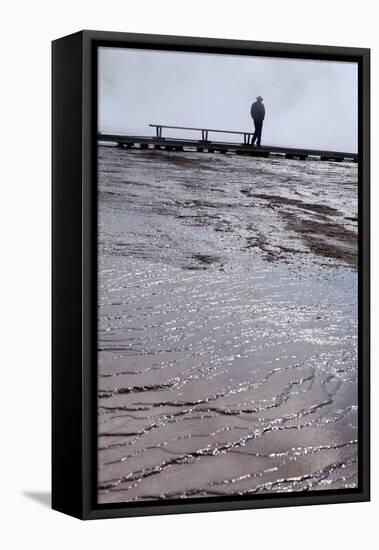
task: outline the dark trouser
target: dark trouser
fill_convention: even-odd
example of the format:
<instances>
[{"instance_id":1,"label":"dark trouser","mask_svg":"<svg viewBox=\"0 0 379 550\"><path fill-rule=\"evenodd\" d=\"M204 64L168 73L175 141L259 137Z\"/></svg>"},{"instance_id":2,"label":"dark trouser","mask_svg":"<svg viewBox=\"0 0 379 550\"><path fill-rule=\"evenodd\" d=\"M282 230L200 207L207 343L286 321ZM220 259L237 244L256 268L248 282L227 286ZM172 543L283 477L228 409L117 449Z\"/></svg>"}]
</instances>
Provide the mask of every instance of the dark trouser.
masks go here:
<instances>
[{"instance_id":1,"label":"dark trouser","mask_svg":"<svg viewBox=\"0 0 379 550\"><path fill-rule=\"evenodd\" d=\"M257 140L257 145L260 146L261 144L261 136L262 132L263 120L259 119L253 119L254 121L255 131L252 138L252 145L254 145L256 140Z\"/></svg>"}]
</instances>

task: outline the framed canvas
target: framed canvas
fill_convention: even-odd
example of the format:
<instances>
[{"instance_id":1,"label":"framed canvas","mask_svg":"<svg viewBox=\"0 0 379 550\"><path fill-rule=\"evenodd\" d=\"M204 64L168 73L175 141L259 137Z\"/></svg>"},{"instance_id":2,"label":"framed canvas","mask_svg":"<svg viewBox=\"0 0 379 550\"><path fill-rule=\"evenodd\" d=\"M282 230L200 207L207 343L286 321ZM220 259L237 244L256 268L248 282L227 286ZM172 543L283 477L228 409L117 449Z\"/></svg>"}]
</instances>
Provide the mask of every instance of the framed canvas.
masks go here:
<instances>
[{"instance_id":1,"label":"framed canvas","mask_svg":"<svg viewBox=\"0 0 379 550\"><path fill-rule=\"evenodd\" d=\"M369 459L370 405L369 378L369 53L368 49L84 31L53 41L53 303L52 508L83 519L363 501L369 500L370 463Z\"/></svg>"}]
</instances>

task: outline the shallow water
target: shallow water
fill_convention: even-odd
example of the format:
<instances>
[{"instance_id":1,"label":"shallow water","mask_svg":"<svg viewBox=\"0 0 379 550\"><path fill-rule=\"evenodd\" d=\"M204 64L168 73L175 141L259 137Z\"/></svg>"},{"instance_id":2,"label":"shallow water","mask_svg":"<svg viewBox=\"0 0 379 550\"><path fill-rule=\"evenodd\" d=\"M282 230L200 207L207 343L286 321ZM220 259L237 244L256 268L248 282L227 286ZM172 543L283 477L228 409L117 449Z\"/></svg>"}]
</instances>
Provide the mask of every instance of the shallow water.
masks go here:
<instances>
[{"instance_id":1,"label":"shallow water","mask_svg":"<svg viewBox=\"0 0 379 550\"><path fill-rule=\"evenodd\" d=\"M99 146L99 451L98 498L101 503L151 499L349 488L357 485L357 168L356 164L254 158L231 155L127 150Z\"/></svg>"}]
</instances>

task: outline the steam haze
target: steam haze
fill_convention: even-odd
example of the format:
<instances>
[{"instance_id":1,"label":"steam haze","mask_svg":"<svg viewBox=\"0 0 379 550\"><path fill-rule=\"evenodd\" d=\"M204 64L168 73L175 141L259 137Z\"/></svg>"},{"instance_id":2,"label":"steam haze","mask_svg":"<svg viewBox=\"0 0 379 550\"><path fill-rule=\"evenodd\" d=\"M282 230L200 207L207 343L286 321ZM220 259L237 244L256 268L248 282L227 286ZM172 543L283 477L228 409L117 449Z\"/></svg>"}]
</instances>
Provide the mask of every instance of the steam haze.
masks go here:
<instances>
[{"instance_id":1,"label":"steam haze","mask_svg":"<svg viewBox=\"0 0 379 550\"><path fill-rule=\"evenodd\" d=\"M356 63L322 61L158 51L99 47L99 131L148 136L155 133L153 128L149 128L148 123L158 124L210 128L239 131L253 131L253 122L250 116L250 106L258 94L263 95L266 115L263 126L262 145L273 145L353 152L357 152L358 98L358 72ZM199 133L191 134L167 129L162 136L179 137L200 137ZM209 139L238 140L238 136L230 137L210 134Z\"/></svg>"}]
</instances>

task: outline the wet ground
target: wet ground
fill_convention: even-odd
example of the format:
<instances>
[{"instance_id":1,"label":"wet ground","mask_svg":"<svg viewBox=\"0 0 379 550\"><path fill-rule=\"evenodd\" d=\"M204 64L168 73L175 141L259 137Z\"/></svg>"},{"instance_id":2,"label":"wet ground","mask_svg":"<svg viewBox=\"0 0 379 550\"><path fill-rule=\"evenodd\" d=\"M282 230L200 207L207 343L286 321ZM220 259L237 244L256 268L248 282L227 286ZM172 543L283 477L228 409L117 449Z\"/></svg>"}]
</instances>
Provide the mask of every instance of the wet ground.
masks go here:
<instances>
[{"instance_id":1,"label":"wet ground","mask_svg":"<svg viewBox=\"0 0 379 550\"><path fill-rule=\"evenodd\" d=\"M98 498L100 503L140 500L349 488L357 483L357 165L349 163L264 159L231 155L127 150L99 146L99 452Z\"/></svg>"}]
</instances>

